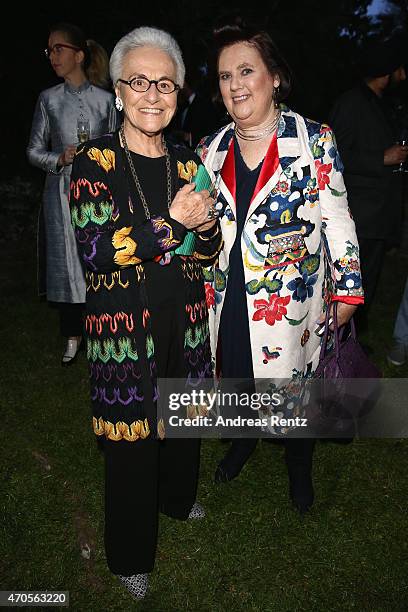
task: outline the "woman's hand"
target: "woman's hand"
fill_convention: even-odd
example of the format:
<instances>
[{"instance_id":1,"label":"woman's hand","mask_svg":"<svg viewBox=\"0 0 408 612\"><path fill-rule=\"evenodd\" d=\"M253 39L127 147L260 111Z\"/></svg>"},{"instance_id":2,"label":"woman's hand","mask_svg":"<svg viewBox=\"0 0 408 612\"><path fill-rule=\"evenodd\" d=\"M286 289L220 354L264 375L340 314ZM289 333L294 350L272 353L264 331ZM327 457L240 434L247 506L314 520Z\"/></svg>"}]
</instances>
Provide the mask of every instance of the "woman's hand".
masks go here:
<instances>
[{"instance_id":1,"label":"woman's hand","mask_svg":"<svg viewBox=\"0 0 408 612\"><path fill-rule=\"evenodd\" d=\"M209 210L213 207L215 203L207 190L196 192L194 184L189 184L182 187L175 196L169 209L170 217L182 224L188 229L194 229L200 226L208 225L208 216ZM208 229L216 222L211 219L211 225L205 228ZM203 226L199 228L204 230Z\"/></svg>"},{"instance_id":2,"label":"woman's hand","mask_svg":"<svg viewBox=\"0 0 408 612\"><path fill-rule=\"evenodd\" d=\"M349 321L355 312L358 306L357 305L349 304L342 302L337 301L337 323L339 328L349 322ZM317 322L320 327L325 321L326 315L325 313L320 316ZM333 314L333 309L334 301L330 306L330 311L331 317ZM332 323L329 328L333 331L335 325Z\"/></svg>"},{"instance_id":3,"label":"woman's hand","mask_svg":"<svg viewBox=\"0 0 408 612\"><path fill-rule=\"evenodd\" d=\"M406 161L408 154L408 146L399 144L395 144L388 148L384 152L384 165L388 166L403 163Z\"/></svg>"},{"instance_id":4,"label":"woman's hand","mask_svg":"<svg viewBox=\"0 0 408 612\"><path fill-rule=\"evenodd\" d=\"M76 145L69 145L60 155L57 162L57 165L62 166L66 166L71 165L75 155L76 151Z\"/></svg>"}]
</instances>

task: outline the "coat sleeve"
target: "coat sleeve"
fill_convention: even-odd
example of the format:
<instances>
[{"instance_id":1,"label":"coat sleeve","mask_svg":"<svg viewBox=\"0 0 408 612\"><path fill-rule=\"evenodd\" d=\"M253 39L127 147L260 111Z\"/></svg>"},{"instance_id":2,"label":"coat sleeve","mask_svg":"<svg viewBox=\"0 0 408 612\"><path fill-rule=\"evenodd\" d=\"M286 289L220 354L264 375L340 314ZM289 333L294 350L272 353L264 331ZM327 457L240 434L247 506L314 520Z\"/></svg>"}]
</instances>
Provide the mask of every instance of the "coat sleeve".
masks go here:
<instances>
[{"instance_id":1,"label":"coat sleeve","mask_svg":"<svg viewBox=\"0 0 408 612\"><path fill-rule=\"evenodd\" d=\"M214 227L209 230L202 232L197 232L195 258L205 267L211 266L216 262L223 247L223 239L219 222L218 220ZM204 163L206 149L205 144L209 137L201 139L196 148L195 152L198 165Z\"/></svg>"},{"instance_id":2,"label":"coat sleeve","mask_svg":"<svg viewBox=\"0 0 408 612\"><path fill-rule=\"evenodd\" d=\"M212 266L218 258L219 253L222 249L223 243L221 230L218 220L214 227L203 232L197 232L196 235L195 251L194 256L204 267Z\"/></svg>"},{"instance_id":3,"label":"coat sleeve","mask_svg":"<svg viewBox=\"0 0 408 612\"><path fill-rule=\"evenodd\" d=\"M30 163L35 166L40 168L45 171L54 174L58 174L63 170L57 166L59 154L49 150L50 136L50 125L45 103L41 94L35 108L31 130L29 143L27 147L27 156Z\"/></svg>"},{"instance_id":4,"label":"coat sleeve","mask_svg":"<svg viewBox=\"0 0 408 612\"><path fill-rule=\"evenodd\" d=\"M322 218L322 228L323 238L327 259L331 273L333 288L333 299L357 304L363 302L363 292L361 278L358 242L354 223L348 206L347 195L342 173L342 168L332 130L323 124L312 148L314 156Z\"/></svg>"},{"instance_id":5,"label":"coat sleeve","mask_svg":"<svg viewBox=\"0 0 408 612\"><path fill-rule=\"evenodd\" d=\"M342 161L348 174L372 177L378 177L382 175L384 171L384 149L378 141L378 139L369 138L364 134L360 116L361 106L355 99L347 98L341 98L333 107L329 116L329 122L333 129Z\"/></svg>"},{"instance_id":6,"label":"coat sleeve","mask_svg":"<svg viewBox=\"0 0 408 612\"><path fill-rule=\"evenodd\" d=\"M101 150L93 146L81 148L76 154L72 168L70 188L70 206L72 223L76 236L79 255L85 267L90 271L100 273L109 273L161 256L167 251L176 249L184 239L186 228L181 224L171 218L167 210L161 215L152 218L137 226L123 226L117 206L114 200L111 187L115 168L115 152L106 148Z\"/></svg>"},{"instance_id":7,"label":"coat sleeve","mask_svg":"<svg viewBox=\"0 0 408 612\"><path fill-rule=\"evenodd\" d=\"M199 263L205 267L211 266L215 262L222 247L222 236L218 220L214 227L209 230L201 232L195 232L195 243L193 256ZM202 161L198 155L189 149L185 148L179 148L177 152L178 162L177 160L178 169L179 187L182 187L187 181L191 181L196 174L200 165L202 165Z\"/></svg>"}]
</instances>

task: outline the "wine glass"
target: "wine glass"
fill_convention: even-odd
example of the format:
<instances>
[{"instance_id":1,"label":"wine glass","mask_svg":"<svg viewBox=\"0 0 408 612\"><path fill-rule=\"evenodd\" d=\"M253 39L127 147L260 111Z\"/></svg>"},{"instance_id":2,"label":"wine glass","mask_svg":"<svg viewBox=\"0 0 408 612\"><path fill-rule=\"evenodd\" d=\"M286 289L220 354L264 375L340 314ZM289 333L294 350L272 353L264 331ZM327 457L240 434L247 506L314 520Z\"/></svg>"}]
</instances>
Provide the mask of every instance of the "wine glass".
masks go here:
<instances>
[{"instance_id":1,"label":"wine glass","mask_svg":"<svg viewBox=\"0 0 408 612\"><path fill-rule=\"evenodd\" d=\"M79 143L83 143L87 141L90 137L90 129L89 120L81 117L77 121L77 135Z\"/></svg>"},{"instance_id":2,"label":"wine glass","mask_svg":"<svg viewBox=\"0 0 408 612\"><path fill-rule=\"evenodd\" d=\"M407 146L408 144L408 128L403 128L401 131L400 138L396 144L403 146ZM408 172L408 170L405 166L405 162L400 162L399 167L393 170L394 173L403 172Z\"/></svg>"}]
</instances>

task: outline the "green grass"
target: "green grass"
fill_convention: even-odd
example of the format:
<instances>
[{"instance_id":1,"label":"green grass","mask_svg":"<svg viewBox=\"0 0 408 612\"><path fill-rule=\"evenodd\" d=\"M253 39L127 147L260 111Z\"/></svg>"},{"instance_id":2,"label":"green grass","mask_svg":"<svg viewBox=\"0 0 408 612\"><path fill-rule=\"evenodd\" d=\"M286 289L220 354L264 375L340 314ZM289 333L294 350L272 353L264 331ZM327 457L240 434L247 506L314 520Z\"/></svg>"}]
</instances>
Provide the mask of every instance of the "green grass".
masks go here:
<instances>
[{"instance_id":1,"label":"green grass","mask_svg":"<svg viewBox=\"0 0 408 612\"><path fill-rule=\"evenodd\" d=\"M0 589L70 590L71 611L147 610L157 612L178 611L351 611L402 612L408 609L408 524L406 512L408 496L408 444L406 440L360 440L347 445L319 441L316 448L314 470L316 501L312 511L302 520L288 502L287 477L280 444L259 443L256 452L238 480L217 487L211 483L215 467L226 446L215 440L203 441L199 499L208 511L205 521L182 523L161 517L156 565L147 601L137 605L107 569L103 550L103 460L91 431L86 362L83 353L74 367L63 370L58 363L63 346L58 334L56 313L37 299L33 212L25 229L9 233L1 246L5 254L1 271L1 345L0 546ZM387 377L407 377L408 367L392 368L384 363L408 263L388 256L367 340L375 349L375 359ZM91 546L90 560L80 554L85 542Z\"/></svg>"}]
</instances>

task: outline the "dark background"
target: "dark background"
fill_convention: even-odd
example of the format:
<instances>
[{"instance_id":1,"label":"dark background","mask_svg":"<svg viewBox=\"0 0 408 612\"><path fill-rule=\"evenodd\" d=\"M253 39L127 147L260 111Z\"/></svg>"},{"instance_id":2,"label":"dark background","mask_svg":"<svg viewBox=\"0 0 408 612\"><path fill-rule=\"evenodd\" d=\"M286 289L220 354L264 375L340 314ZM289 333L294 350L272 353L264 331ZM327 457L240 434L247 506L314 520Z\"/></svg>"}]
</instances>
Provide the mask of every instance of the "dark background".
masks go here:
<instances>
[{"instance_id":1,"label":"dark background","mask_svg":"<svg viewBox=\"0 0 408 612\"><path fill-rule=\"evenodd\" d=\"M241 12L253 21L262 19L291 66L294 77L294 88L288 103L294 110L317 120L326 120L331 105L338 94L353 85L357 77L355 65L358 59L360 46L370 36L380 35L387 36L396 31L403 37L408 28L408 2L404 0L390 0L389 5L392 12L380 18L369 18L366 12L372 0L294 0L290 2L279 0L257 3L257 11L248 9L249 2L222 3L211 0L200 4L184 0L169 2L116 2L73 2L59 6L49 3L26 8L14 5L8 18L3 17L3 51L0 58L2 137L0 152L0 167L4 180L18 176L43 181L43 173L28 165L25 154L36 99L40 91L59 82L42 51L47 45L49 27L59 21L69 21L82 27L87 37L97 40L110 54L115 44L126 33L139 25L153 25L170 31L180 43L186 61L204 63L206 58L211 28L215 18L226 12ZM406 83L400 90L401 100L408 100L408 87Z\"/></svg>"}]
</instances>

